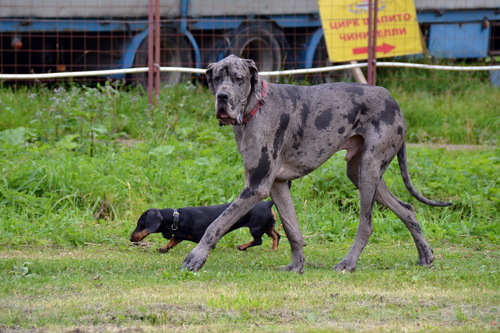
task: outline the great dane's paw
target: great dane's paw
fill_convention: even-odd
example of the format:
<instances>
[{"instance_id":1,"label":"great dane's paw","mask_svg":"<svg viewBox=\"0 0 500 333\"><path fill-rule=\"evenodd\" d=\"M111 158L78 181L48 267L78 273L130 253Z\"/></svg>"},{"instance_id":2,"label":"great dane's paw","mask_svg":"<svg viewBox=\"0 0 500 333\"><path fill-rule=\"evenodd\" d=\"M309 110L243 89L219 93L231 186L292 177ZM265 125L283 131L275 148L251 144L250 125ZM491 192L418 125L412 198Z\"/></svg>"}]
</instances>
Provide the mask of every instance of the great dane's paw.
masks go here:
<instances>
[{"instance_id":1,"label":"great dane's paw","mask_svg":"<svg viewBox=\"0 0 500 333\"><path fill-rule=\"evenodd\" d=\"M171 248L167 248L159 247L161 248L157 248L156 250L161 253L167 253L170 249Z\"/></svg>"},{"instance_id":2,"label":"great dane's paw","mask_svg":"<svg viewBox=\"0 0 500 333\"><path fill-rule=\"evenodd\" d=\"M342 272L352 272L355 270L356 266L356 264L353 264L348 262L344 260L343 260L333 268L334 270Z\"/></svg>"},{"instance_id":3,"label":"great dane's paw","mask_svg":"<svg viewBox=\"0 0 500 333\"><path fill-rule=\"evenodd\" d=\"M201 250L197 250L197 248L194 248L188 255L184 261L181 267L181 269L186 269L190 271L196 272L201 268L202 268L207 258L207 254L203 251Z\"/></svg>"},{"instance_id":4,"label":"great dane's paw","mask_svg":"<svg viewBox=\"0 0 500 333\"><path fill-rule=\"evenodd\" d=\"M295 272L301 274L305 273L304 272L304 265L297 265L291 264L286 266L285 266L280 270L284 271L288 271Z\"/></svg>"},{"instance_id":5,"label":"great dane's paw","mask_svg":"<svg viewBox=\"0 0 500 333\"><path fill-rule=\"evenodd\" d=\"M418 264L422 266L431 267L432 267L432 262L434 261L435 257L432 248L427 244L417 243L418 255Z\"/></svg>"},{"instance_id":6,"label":"great dane's paw","mask_svg":"<svg viewBox=\"0 0 500 333\"><path fill-rule=\"evenodd\" d=\"M429 268L433 266L432 264L435 258L436 257L432 254L424 256L419 256L418 264L425 267L429 267Z\"/></svg>"}]
</instances>

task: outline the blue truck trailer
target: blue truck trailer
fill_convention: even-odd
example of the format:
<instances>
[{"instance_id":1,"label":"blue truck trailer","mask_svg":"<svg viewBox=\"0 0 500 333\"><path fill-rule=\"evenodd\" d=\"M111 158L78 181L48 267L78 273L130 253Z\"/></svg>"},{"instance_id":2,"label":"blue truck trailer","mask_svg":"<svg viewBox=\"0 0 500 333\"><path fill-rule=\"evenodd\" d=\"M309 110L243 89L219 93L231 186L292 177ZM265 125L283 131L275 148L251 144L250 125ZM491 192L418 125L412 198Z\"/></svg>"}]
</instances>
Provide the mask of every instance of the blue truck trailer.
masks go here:
<instances>
[{"instance_id":1,"label":"blue truck trailer","mask_svg":"<svg viewBox=\"0 0 500 333\"><path fill-rule=\"evenodd\" d=\"M261 71L297 68L311 68L329 64L316 0L252 0L160 0L160 66L204 68L209 62L216 61L231 53L254 59ZM0 73L7 74L40 73L70 71L115 69L147 66L148 52L148 5L146 1L89 0L84 2L76 0L2 0L0 8ZM500 56L500 2L496 0L454 1L438 0L415 0L418 19L430 55L437 58L456 59L489 59L493 61ZM168 83L179 82L185 78L182 73L161 73L161 80ZM113 78L134 80L144 84L147 73L137 73L126 76L120 73ZM367 2L362 0L352 2Z\"/></svg>"}]
</instances>

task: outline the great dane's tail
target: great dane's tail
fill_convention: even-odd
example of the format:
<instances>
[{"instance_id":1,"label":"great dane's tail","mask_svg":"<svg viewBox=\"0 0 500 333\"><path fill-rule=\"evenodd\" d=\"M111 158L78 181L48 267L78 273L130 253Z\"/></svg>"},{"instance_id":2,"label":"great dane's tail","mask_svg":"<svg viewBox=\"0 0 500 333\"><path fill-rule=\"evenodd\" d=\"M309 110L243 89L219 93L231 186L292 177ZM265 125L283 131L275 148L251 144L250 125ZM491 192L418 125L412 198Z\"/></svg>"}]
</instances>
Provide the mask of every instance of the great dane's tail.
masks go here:
<instances>
[{"instance_id":1,"label":"great dane's tail","mask_svg":"<svg viewBox=\"0 0 500 333\"><path fill-rule=\"evenodd\" d=\"M425 197L415 189L414 185L413 185L409 175L407 159L406 152L406 145L404 141L403 144L397 154L400 169L404 183L410 194L418 200L427 205L439 207L444 207L452 205L450 202L442 201L437 201L431 200Z\"/></svg>"}]
</instances>

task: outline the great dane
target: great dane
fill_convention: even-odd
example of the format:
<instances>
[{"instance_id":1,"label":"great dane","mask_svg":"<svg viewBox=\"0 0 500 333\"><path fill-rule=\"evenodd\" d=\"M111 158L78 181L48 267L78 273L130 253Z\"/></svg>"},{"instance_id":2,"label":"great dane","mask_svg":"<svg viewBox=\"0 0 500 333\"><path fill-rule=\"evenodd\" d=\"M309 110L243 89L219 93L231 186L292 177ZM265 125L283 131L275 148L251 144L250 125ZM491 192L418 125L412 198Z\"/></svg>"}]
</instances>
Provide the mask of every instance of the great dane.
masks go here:
<instances>
[{"instance_id":1,"label":"great dane","mask_svg":"<svg viewBox=\"0 0 500 333\"><path fill-rule=\"evenodd\" d=\"M246 179L244 188L236 199L208 228L201 241L186 257L182 267L196 272L204 265L210 250L234 223L262 199L270 195L277 207L287 237L291 245L292 261L284 270L303 273L305 260L303 248L306 244L301 234L287 182L304 176L315 170L339 150L346 150L347 176L360 191L360 220L353 246L345 257L333 268L342 271L353 271L360 255L373 231L372 212L375 201L391 209L409 229L418 250L418 264L430 267L434 258L433 252L423 235L413 207L399 199L390 192L382 177L390 162L397 155L402 178L410 194L418 200L430 206L449 206L449 202L430 200L419 193L413 186L409 176L405 144L406 126L399 106L387 90L381 87L352 83L334 83L311 86L300 86L269 83L259 77L255 62L232 55L209 65L206 74L209 88L216 97L215 108L220 125L232 125L238 148L243 158Z\"/></svg>"}]
</instances>

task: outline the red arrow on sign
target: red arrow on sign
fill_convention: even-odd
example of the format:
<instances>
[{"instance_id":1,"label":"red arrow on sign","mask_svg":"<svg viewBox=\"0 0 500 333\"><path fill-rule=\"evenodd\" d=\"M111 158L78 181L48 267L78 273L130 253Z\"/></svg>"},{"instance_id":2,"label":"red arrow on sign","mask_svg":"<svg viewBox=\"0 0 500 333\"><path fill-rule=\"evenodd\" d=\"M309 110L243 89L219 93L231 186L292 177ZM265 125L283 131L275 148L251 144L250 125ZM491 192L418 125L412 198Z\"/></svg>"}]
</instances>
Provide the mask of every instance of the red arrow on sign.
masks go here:
<instances>
[{"instance_id":1,"label":"red arrow on sign","mask_svg":"<svg viewBox=\"0 0 500 333\"><path fill-rule=\"evenodd\" d=\"M376 48L376 52L382 52L385 54L386 54L396 48L396 46L385 43L384 42L381 46L377 46ZM361 54L368 53L368 47L363 47L359 48L352 48L353 54Z\"/></svg>"}]
</instances>

